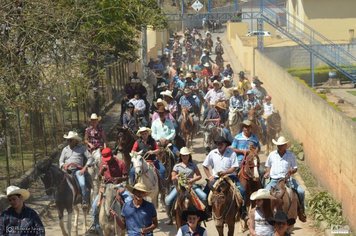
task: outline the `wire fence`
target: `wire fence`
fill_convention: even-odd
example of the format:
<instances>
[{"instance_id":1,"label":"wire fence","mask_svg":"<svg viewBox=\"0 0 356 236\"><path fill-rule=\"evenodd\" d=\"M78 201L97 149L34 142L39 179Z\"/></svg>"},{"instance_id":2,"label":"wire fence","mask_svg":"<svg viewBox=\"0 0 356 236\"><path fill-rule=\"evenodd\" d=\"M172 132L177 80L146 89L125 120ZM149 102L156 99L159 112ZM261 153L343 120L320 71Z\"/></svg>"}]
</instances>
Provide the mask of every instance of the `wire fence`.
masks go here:
<instances>
[{"instance_id":1,"label":"wire fence","mask_svg":"<svg viewBox=\"0 0 356 236\"><path fill-rule=\"evenodd\" d=\"M70 98L67 85L60 86L53 88L53 96L48 96L48 105L39 112L27 112L31 109L18 109L7 114L6 118L2 120L5 130L0 130L0 189L11 183L11 180L19 177L23 174L37 162L49 155L63 142L63 135L70 130L75 130L82 134L88 123L92 108L92 104L97 103L101 109L114 101L123 89L129 78L131 64L124 61L119 61L107 66L99 72L99 80L98 87L88 89L86 96L82 97L77 96L76 106L68 104ZM74 93L77 91L75 87Z\"/></svg>"}]
</instances>

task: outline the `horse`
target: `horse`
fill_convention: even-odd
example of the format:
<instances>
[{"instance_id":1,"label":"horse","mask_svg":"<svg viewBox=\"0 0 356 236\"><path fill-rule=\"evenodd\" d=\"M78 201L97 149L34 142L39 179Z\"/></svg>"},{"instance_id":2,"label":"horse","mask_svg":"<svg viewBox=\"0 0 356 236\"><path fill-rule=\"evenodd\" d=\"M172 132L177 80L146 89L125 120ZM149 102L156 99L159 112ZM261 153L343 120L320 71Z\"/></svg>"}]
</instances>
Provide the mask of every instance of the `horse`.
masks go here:
<instances>
[{"instance_id":1,"label":"horse","mask_svg":"<svg viewBox=\"0 0 356 236\"><path fill-rule=\"evenodd\" d=\"M281 118L279 114L279 112L275 112L266 118L266 137L267 153L269 153L273 145L272 140L279 136L279 134L281 131Z\"/></svg>"},{"instance_id":2,"label":"horse","mask_svg":"<svg viewBox=\"0 0 356 236\"><path fill-rule=\"evenodd\" d=\"M88 172L91 177L93 185L91 196L92 201L98 193L99 186L100 184L98 176L99 174L99 168L101 161L102 155L101 157L101 152L100 148L97 149L91 152L92 156L94 159L94 163L88 168Z\"/></svg>"},{"instance_id":3,"label":"horse","mask_svg":"<svg viewBox=\"0 0 356 236\"><path fill-rule=\"evenodd\" d=\"M72 214L74 208L74 222L75 234L78 235L78 229L79 209L78 205L81 204L81 199L80 188L73 176L63 171L56 165L51 164L43 167L38 168L40 172L40 177L45 187L45 191L47 195L54 195L55 201L56 206L60 223L59 223L63 236L70 236L72 232ZM83 231L86 232L87 231L87 227L86 223L87 219L88 208L82 206L84 222L83 220ZM63 218L65 209L68 213L67 226L67 231L65 228Z\"/></svg>"},{"instance_id":4,"label":"horse","mask_svg":"<svg viewBox=\"0 0 356 236\"><path fill-rule=\"evenodd\" d=\"M232 135L234 135L238 133L239 131L239 126L240 124L243 120L243 116L242 112L239 111L238 108L231 108L230 106L228 116L228 121L229 127L231 131Z\"/></svg>"},{"instance_id":5,"label":"horse","mask_svg":"<svg viewBox=\"0 0 356 236\"><path fill-rule=\"evenodd\" d=\"M238 195L235 185L228 176L224 176L217 180L217 181L212 188L211 196L212 212L213 220L214 218L216 228L218 232L219 236L224 236L223 229L224 224L228 224L228 236L234 236L235 224L240 218L240 208L242 204L242 197Z\"/></svg>"},{"instance_id":6,"label":"horse","mask_svg":"<svg viewBox=\"0 0 356 236\"><path fill-rule=\"evenodd\" d=\"M132 159L131 159L135 172L135 180L137 184L139 182L144 184L149 189L150 189L149 197L151 198L151 201L157 210L158 205L159 185L159 177L156 171L154 166L148 163L142 155L142 151L140 152L131 152L130 155Z\"/></svg>"},{"instance_id":7,"label":"horse","mask_svg":"<svg viewBox=\"0 0 356 236\"><path fill-rule=\"evenodd\" d=\"M203 44L204 48L208 49L208 50L210 53L213 46L213 39L212 41L211 37L206 37L203 42Z\"/></svg>"},{"instance_id":8,"label":"horse","mask_svg":"<svg viewBox=\"0 0 356 236\"><path fill-rule=\"evenodd\" d=\"M117 130L117 145L115 149L116 150L122 153L123 157L127 170L129 170L131 165L131 160L130 153L134 144L134 143L137 138L137 137L130 129L122 127L118 127Z\"/></svg>"},{"instance_id":9,"label":"horse","mask_svg":"<svg viewBox=\"0 0 356 236\"><path fill-rule=\"evenodd\" d=\"M255 206L251 206L250 195L262 187L260 180L259 170L258 169L260 164L260 160L257 154L253 145L250 145L250 151L248 155L244 156L240 170L238 174L239 181L242 186L245 190L246 194L246 201L245 205L248 210L249 206L254 207ZM247 223L247 219L242 222L242 230L245 231L248 229Z\"/></svg>"},{"instance_id":10,"label":"horse","mask_svg":"<svg viewBox=\"0 0 356 236\"><path fill-rule=\"evenodd\" d=\"M119 195L117 193L116 185L109 183L102 185L103 192L102 195L102 199L100 200L99 219L99 223L102 230L104 236L116 235L120 235L123 233L121 229L118 225L115 218L114 217L110 212L110 210L114 210L117 214L118 215L120 215L121 211L121 205L123 202Z\"/></svg>"},{"instance_id":11,"label":"horse","mask_svg":"<svg viewBox=\"0 0 356 236\"><path fill-rule=\"evenodd\" d=\"M215 60L216 65L218 65L220 69L223 68L224 68L224 60L222 56L222 54L217 54Z\"/></svg>"},{"instance_id":12,"label":"horse","mask_svg":"<svg viewBox=\"0 0 356 236\"><path fill-rule=\"evenodd\" d=\"M265 138L263 134L262 125L257 117L257 109L259 109L259 107L257 107L250 109L248 112L248 120L250 120L252 124L251 127L251 132L255 134L261 142L263 144L265 144Z\"/></svg>"},{"instance_id":13,"label":"horse","mask_svg":"<svg viewBox=\"0 0 356 236\"><path fill-rule=\"evenodd\" d=\"M202 27L204 31L207 31L211 29L213 25L212 26L212 22L208 19L204 18L202 20Z\"/></svg>"},{"instance_id":14,"label":"horse","mask_svg":"<svg viewBox=\"0 0 356 236\"><path fill-rule=\"evenodd\" d=\"M187 146L188 147L192 146L193 142L193 139L196 128L196 125L194 121L192 116L189 114L189 110L187 108L183 107L181 112L182 118L182 120L180 124L180 129L184 140Z\"/></svg>"},{"instance_id":15,"label":"horse","mask_svg":"<svg viewBox=\"0 0 356 236\"><path fill-rule=\"evenodd\" d=\"M284 212L288 217L288 219L295 219L296 221L298 214L298 210L299 200L296 191L289 187L288 188L287 181L290 179L287 177L279 180L276 186L271 188L270 192L273 197L277 198L272 200L272 209L280 210ZM288 229L288 233L292 230L294 225L290 225Z\"/></svg>"},{"instance_id":16,"label":"horse","mask_svg":"<svg viewBox=\"0 0 356 236\"><path fill-rule=\"evenodd\" d=\"M204 144L206 149L212 150L217 147L216 146L214 141L218 136L222 136L224 137L225 135L222 128L214 125L208 125L207 127L203 127L204 131Z\"/></svg>"}]
</instances>

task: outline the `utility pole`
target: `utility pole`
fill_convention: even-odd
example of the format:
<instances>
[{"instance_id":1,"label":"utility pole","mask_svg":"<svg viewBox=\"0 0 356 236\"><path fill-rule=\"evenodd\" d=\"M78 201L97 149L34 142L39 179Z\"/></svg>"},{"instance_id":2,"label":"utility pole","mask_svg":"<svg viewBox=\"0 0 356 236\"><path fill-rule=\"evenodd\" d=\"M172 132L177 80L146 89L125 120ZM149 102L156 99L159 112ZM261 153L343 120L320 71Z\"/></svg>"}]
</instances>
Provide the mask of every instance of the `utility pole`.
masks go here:
<instances>
[{"instance_id":1,"label":"utility pole","mask_svg":"<svg viewBox=\"0 0 356 236\"><path fill-rule=\"evenodd\" d=\"M141 59L141 64L143 76L142 80L143 78L144 82L146 80L148 76L147 65L147 26L145 25L144 24L141 28L141 38L142 42Z\"/></svg>"},{"instance_id":2,"label":"utility pole","mask_svg":"<svg viewBox=\"0 0 356 236\"><path fill-rule=\"evenodd\" d=\"M181 29L183 33L184 31L184 12L185 14L184 10L185 12L184 5L184 0L182 0L181 5Z\"/></svg>"}]
</instances>

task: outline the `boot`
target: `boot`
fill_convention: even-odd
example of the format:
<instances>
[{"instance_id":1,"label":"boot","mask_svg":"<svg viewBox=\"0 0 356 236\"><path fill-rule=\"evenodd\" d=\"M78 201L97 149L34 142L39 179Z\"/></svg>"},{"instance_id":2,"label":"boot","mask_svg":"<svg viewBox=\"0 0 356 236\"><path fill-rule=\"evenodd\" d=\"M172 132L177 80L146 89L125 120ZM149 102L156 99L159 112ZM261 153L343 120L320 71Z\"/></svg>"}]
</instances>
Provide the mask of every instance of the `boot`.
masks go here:
<instances>
[{"instance_id":1,"label":"boot","mask_svg":"<svg viewBox=\"0 0 356 236\"><path fill-rule=\"evenodd\" d=\"M304 207L298 207L298 217L300 221L305 223L307 221L307 217L305 213Z\"/></svg>"},{"instance_id":2,"label":"boot","mask_svg":"<svg viewBox=\"0 0 356 236\"><path fill-rule=\"evenodd\" d=\"M247 216L248 216L247 211L247 209L245 205L242 205L240 209L241 218L242 220L246 220Z\"/></svg>"}]
</instances>

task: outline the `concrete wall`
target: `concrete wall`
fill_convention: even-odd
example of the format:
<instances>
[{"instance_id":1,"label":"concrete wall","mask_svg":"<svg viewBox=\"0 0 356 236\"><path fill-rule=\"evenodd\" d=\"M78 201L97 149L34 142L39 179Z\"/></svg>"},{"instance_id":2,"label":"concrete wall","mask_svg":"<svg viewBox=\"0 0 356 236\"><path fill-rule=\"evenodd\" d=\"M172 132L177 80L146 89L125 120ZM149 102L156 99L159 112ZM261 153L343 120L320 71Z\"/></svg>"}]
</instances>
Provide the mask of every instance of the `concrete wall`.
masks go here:
<instances>
[{"instance_id":1,"label":"concrete wall","mask_svg":"<svg viewBox=\"0 0 356 236\"><path fill-rule=\"evenodd\" d=\"M336 111L323 100L304 85L294 79L281 67L265 56L256 51L256 73L264 83L264 86L273 98L273 102L280 112L283 125L292 135L297 140L303 143L304 150L307 163L314 175L322 185L326 187L342 204L344 214L349 220L349 224L356 230L356 221L354 217L356 210L356 124L339 112Z\"/></svg>"}]
</instances>

